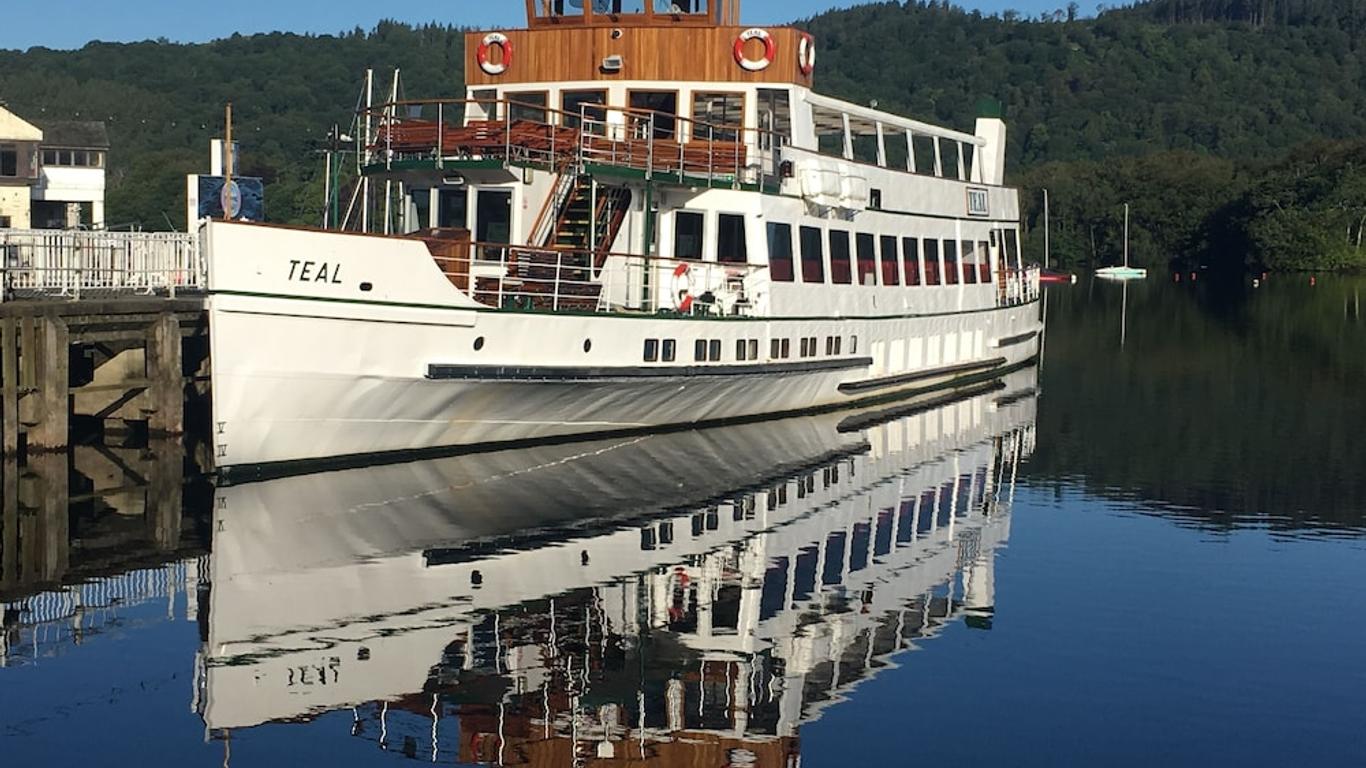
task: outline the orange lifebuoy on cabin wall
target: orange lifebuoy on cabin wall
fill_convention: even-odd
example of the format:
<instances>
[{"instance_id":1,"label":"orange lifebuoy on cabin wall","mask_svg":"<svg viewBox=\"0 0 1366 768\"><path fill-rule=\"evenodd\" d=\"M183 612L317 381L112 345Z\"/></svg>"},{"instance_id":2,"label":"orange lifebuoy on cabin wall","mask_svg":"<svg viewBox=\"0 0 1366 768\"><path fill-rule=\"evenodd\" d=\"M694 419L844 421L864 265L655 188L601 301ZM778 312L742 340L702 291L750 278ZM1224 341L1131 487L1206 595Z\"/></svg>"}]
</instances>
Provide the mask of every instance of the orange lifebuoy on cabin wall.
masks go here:
<instances>
[{"instance_id":1,"label":"orange lifebuoy on cabin wall","mask_svg":"<svg viewBox=\"0 0 1366 768\"><path fill-rule=\"evenodd\" d=\"M494 32L486 35L477 49L476 56L479 65L482 71L491 76L497 76L502 74L510 68L513 58L513 47L509 39L503 34ZM489 56L492 47L498 47L501 51L501 63L494 63Z\"/></svg>"},{"instance_id":2,"label":"orange lifebuoy on cabin wall","mask_svg":"<svg viewBox=\"0 0 1366 768\"><path fill-rule=\"evenodd\" d=\"M802 33L800 37L798 51L798 63L799 71L805 76L809 76L813 73L816 62L816 47L814 37L809 34Z\"/></svg>"},{"instance_id":3,"label":"orange lifebuoy on cabin wall","mask_svg":"<svg viewBox=\"0 0 1366 768\"><path fill-rule=\"evenodd\" d=\"M741 33L736 40L733 47L733 55L738 65L747 71L756 72L766 70L776 57L777 49L776 41L767 31L759 28L750 28ZM745 51L746 42L757 39L763 42L765 49L763 57L757 60L748 58Z\"/></svg>"}]
</instances>

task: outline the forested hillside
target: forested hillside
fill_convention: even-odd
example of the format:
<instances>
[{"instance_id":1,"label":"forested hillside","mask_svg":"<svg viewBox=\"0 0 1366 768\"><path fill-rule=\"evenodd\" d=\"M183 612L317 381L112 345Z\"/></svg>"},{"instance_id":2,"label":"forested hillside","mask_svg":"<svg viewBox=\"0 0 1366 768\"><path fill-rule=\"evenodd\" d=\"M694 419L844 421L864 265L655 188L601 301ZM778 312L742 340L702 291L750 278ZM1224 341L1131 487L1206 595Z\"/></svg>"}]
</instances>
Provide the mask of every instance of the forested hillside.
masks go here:
<instances>
[{"instance_id":1,"label":"forested hillside","mask_svg":"<svg viewBox=\"0 0 1366 768\"><path fill-rule=\"evenodd\" d=\"M1152 266L1173 260L1291 268L1366 265L1359 243L1361 227L1346 224L1364 208L1360 145L1295 149L1307 143L1366 137L1366 66L1363 62L1362 11L1355 0L1254 0L1206 0L1160 0L1080 20L1076 7L1028 20L1010 12L993 18L936 3L873 3L801 21L820 39L819 90L936 122L968 127L983 96L1003 102L1010 126L1010 180L1024 188L1028 224L1037 225L1040 188L1053 191L1056 254L1064 263L1110 263L1120 251L1119 211L1125 201L1135 205L1135 257ZM34 119L104 119L112 137L110 222L159 229L183 219L183 174L203 168L209 138L220 132L222 105L234 101L247 173L267 177L269 214L276 220L314 222L321 205L321 140L334 123L348 124L366 67L385 73L400 66L408 95L455 95L461 88L463 41L456 27L383 24L373 31L318 37L281 34L233 38L203 45L93 44L79 51L0 52L0 99Z\"/></svg>"}]
</instances>

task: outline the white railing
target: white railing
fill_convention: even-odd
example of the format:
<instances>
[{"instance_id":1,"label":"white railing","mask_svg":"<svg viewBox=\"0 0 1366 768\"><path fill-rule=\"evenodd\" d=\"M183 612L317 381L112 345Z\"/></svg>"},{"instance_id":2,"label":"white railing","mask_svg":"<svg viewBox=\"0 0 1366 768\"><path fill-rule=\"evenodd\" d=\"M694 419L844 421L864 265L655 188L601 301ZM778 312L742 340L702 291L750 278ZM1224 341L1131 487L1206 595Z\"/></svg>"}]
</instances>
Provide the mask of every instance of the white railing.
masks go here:
<instances>
[{"instance_id":1,"label":"white railing","mask_svg":"<svg viewBox=\"0 0 1366 768\"><path fill-rule=\"evenodd\" d=\"M1041 268L1037 266L1032 266L1021 270L1007 270L1005 277L1005 286L1004 305L1009 306L1016 306L1030 303L1041 298Z\"/></svg>"},{"instance_id":2,"label":"white railing","mask_svg":"<svg viewBox=\"0 0 1366 768\"><path fill-rule=\"evenodd\" d=\"M442 270L458 286L483 304L504 309L550 311L674 313L692 315L750 316L762 313L766 305L767 269L761 266L673 260L597 251L542 248L476 243L466 252L433 257Z\"/></svg>"},{"instance_id":3,"label":"white railing","mask_svg":"<svg viewBox=\"0 0 1366 768\"><path fill-rule=\"evenodd\" d=\"M166 233L36 230L0 230L0 266L4 296L58 296L78 299L84 294L164 293L173 297L179 292L203 292L206 282L206 271L197 236L193 234Z\"/></svg>"}]
</instances>

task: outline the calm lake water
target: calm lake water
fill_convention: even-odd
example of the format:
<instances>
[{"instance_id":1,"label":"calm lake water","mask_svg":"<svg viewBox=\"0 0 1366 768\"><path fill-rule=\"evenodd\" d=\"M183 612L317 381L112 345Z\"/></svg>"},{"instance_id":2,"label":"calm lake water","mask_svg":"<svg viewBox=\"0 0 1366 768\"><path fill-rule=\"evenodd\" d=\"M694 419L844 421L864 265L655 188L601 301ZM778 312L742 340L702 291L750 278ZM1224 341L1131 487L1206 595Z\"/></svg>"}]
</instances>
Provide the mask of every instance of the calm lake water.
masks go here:
<instances>
[{"instance_id":1,"label":"calm lake water","mask_svg":"<svg viewBox=\"0 0 1366 768\"><path fill-rule=\"evenodd\" d=\"M1366 322L1359 307L1366 280L1288 278L1237 291L1158 280L1128 287L1087 283L1050 289L1045 364L944 400L698 432L530 448L214 489L192 471L203 446L88 447L5 472L0 584L0 754L15 765L362 766L420 763L554 766L1175 765L1366 765Z\"/></svg>"}]
</instances>

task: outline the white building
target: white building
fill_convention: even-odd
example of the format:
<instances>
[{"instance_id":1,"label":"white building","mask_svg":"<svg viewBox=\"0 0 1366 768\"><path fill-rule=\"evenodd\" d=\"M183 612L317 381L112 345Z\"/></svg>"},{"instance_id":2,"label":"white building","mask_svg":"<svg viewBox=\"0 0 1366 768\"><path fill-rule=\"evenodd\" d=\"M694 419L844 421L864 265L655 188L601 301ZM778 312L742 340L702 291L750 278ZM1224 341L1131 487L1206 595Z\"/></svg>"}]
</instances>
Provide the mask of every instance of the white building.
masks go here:
<instances>
[{"instance_id":1,"label":"white building","mask_svg":"<svg viewBox=\"0 0 1366 768\"><path fill-rule=\"evenodd\" d=\"M38 177L38 146L45 136L39 128L23 120L0 104L0 229L13 228L28 228L31 224L31 209L32 189Z\"/></svg>"},{"instance_id":2,"label":"white building","mask_svg":"<svg viewBox=\"0 0 1366 768\"><path fill-rule=\"evenodd\" d=\"M33 191L32 219L34 228L65 229L84 226L99 229L105 226L106 159L110 145L105 125L101 122L51 122L43 122L39 180Z\"/></svg>"}]
</instances>

